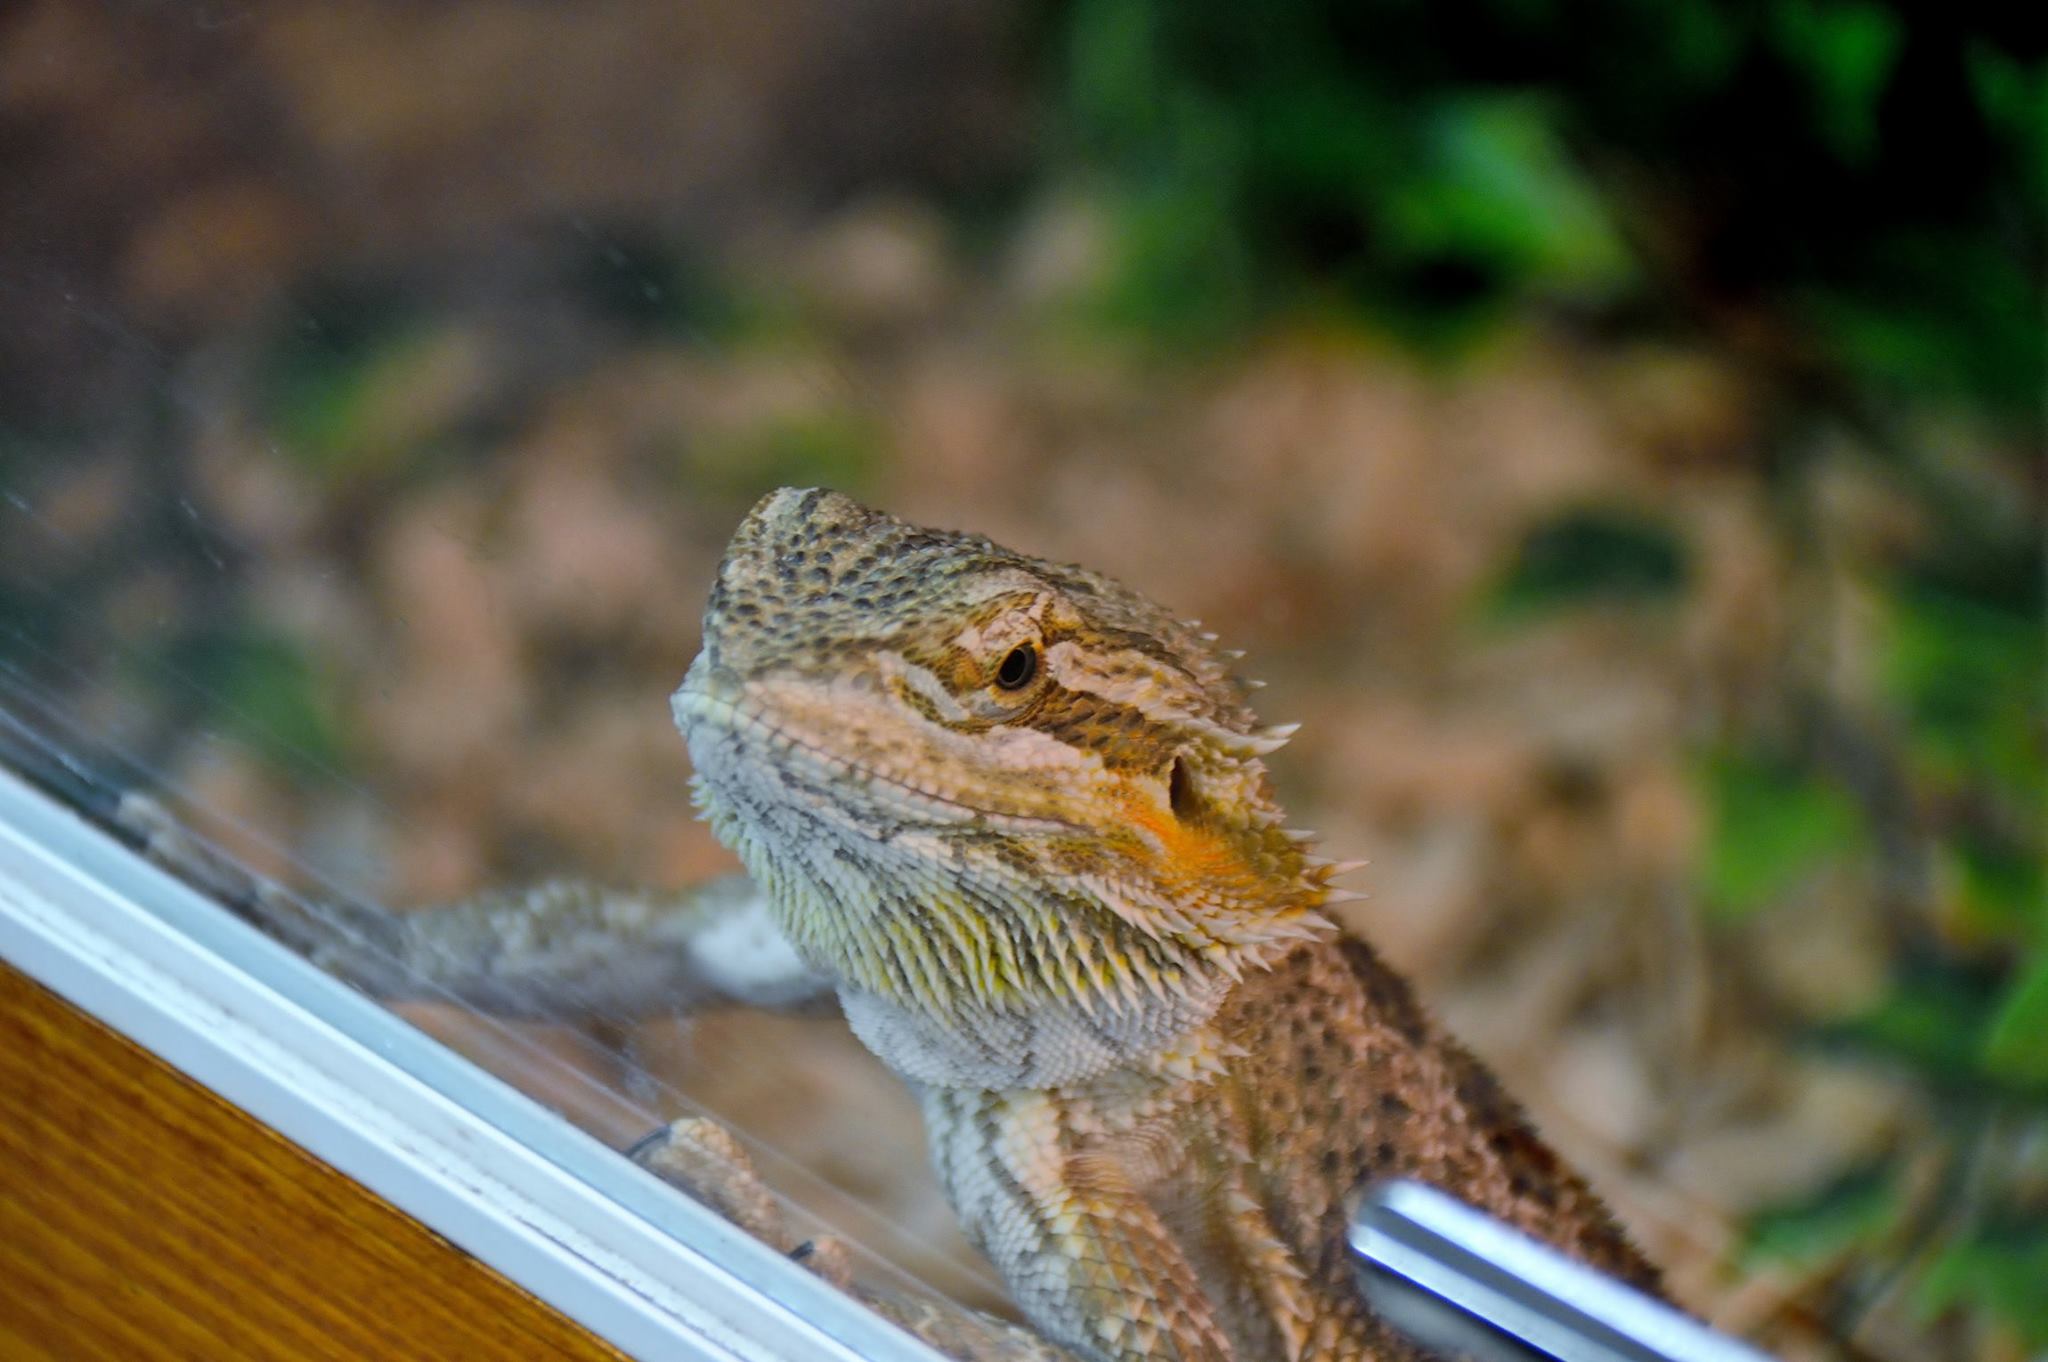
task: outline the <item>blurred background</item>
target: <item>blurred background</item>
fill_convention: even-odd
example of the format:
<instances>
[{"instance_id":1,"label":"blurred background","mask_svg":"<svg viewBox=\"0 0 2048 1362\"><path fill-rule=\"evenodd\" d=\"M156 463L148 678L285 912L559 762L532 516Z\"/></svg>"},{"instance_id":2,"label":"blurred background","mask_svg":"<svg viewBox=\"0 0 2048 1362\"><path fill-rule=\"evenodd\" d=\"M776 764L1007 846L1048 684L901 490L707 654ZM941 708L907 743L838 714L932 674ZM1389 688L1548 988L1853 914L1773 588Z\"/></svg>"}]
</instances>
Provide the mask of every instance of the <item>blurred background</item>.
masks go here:
<instances>
[{"instance_id":1,"label":"blurred background","mask_svg":"<svg viewBox=\"0 0 2048 1362\"><path fill-rule=\"evenodd\" d=\"M1371 857L1348 921L1405 969L1612 1198L1694 1307L1792 1358L2028 1358L2048 1351L2048 630L2044 630L2044 204L2048 204L2048 26L2029 7L1849 0L1289 0L1255 7L1209 0L627 0L386 3L23 0L0 17L0 710L83 763L121 764L281 879L406 906L560 872L675 884L732 868L688 807L686 756L666 714L722 542L757 495L783 483L835 485L897 513L1108 570L1248 648L1268 719L1307 725L1275 764L1288 804L1334 855ZM740 1019L505 1034L444 1008L411 1013L613 1141L696 1103L758 1136L776 1181L894 1261L977 1305L999 1300L933 1191L910 1103L836 1022Z\"/></svg>"}]
</instances>

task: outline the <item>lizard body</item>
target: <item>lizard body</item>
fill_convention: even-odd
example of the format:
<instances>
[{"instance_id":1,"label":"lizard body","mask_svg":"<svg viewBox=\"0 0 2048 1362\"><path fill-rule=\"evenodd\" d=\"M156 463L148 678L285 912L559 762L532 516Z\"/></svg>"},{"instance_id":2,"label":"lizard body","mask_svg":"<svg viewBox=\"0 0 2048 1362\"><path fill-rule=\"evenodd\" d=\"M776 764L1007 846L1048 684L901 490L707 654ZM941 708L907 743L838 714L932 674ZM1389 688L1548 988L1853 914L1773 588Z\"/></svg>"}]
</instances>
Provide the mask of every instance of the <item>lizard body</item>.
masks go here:
<instances>
[{"instance_id":1,"label":"lizard body","mask_svg":"<svg viewBox=\"0 0 2048 1362\"><path fill-rule=\"evenodd\" d=\"M1371 1175L1416 1175L1652 1290L1656 1279L1593 1195L1534 1135L1485 1069L1429 1022L1399 977L1323 917L1332 869L1284 827L1262 761L1288 734L1259 726L1209 638L1100 574L1022 556L973 536L918 529L829 492L782 490L757 505L730 545L705 616L704 648L674 700L706 817L741 858L798 956L835 986L853 1028L919 1095L936 1170L959 1214L1037 1328L1081 1356L1106 1362L1399 1359L1420 1355L1365 1311L1342 1253L1346 1199Z\"/></svg>"},{"instance_id":2,"label":"lizard body","mask_svg":"<svg viewBox=\"0 0 2048 1362\"><path fill-rule=\"evenodd\" d=\"M1344 1256L1348 1199L1370 1177L1416 1176L1653 1292L1658 1280L1584 1183L1535 1136L1489 1072L1431 1022L1398 975L1324 917L1337 870L1286 828L1262 762L1292 731L1260 727L1211 638L1099 573L1027 557L973 536L917 528L829 492L784 489L762 500L733 536L705 613L703 648L673 700L703 812L749 873L684 891L621 891L562 881L409 914L305 901L220 864L145 797L121 813L159 856L331 971L384 998L436 997L512 1017L614 1021L733 1002L790 1009L833 994L858 1035L919 1097L935 1170L963 1223L1050 1347L985 1317L943 1318L883 1291L862 1298L951 1354L979 1362L1406 1362L1428 1356L1368 1312ZM682 1121L634 1156L779 1247L787 1237L728 1135Z\"/></svg>"}]
</instances>

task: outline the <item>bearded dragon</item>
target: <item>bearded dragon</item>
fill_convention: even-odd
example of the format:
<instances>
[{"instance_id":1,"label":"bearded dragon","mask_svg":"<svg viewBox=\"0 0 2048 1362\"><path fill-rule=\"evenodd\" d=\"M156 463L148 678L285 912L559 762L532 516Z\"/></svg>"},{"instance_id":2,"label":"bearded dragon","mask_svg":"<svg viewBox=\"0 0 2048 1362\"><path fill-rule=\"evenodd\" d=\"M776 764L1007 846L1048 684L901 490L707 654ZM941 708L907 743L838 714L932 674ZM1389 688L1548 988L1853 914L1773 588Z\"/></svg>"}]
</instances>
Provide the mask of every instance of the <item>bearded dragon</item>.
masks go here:
<instances>
[{"instance_id":1,"label":"bearded dragon","mask_svg":"<svg viewBox=\"0 0 2048 1362\"><path fill-rule=\"evenodd\" d=\"M702 649L671 702L692 760L697 804L748 874L702 892L625 894L566 884L299 933L314 957L386 996L427 983L502 1014L653 1013L729 998L781 1006L831 992L859 1038L916 1093L943 1190L1039 1334L1091 1362L1390 1362L1427 1356L1369 1312L1345 1256L1343 1228L1354 1191L1378 1176L1419 1177L1653 1293L1658 1278L1582 1180L1551 1154L1489 1072L1431 1021L1401 977L1325 916L1339 871L1287 827L1263 762L1292 732L1259 725L1214 638L1099 573L1024 556L972 535L918 528L828 491L783 489L760 501L730 541L705 612Z\"/></svg>"}]
</instances>

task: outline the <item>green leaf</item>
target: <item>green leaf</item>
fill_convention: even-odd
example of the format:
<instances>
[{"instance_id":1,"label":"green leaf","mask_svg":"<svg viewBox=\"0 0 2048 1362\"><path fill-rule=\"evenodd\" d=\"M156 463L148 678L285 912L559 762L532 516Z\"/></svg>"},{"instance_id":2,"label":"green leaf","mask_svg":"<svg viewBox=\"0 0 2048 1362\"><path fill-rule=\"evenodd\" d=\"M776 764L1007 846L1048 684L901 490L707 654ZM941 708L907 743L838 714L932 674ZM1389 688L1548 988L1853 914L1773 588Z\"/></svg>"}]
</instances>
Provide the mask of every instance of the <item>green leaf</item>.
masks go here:
<instances>
[{"instance_id":1,"label":"green leaf","mask_svg":"<svg viewBox=\"0 0 2048 1362\"><path fill-rule=\"evenodd\" d=\"M2014 994L2002 971L1961 966L1931 957L1907 962L1881 1002L1857 1016L1815 1029L1815 1037L1824 1043L1907 1067L1928 1087L1956 1102L2018 1101L2033 1106L2048 1101L2048 1085L2033 1074L2031 1057L1996 1066L1988 1062L1989 1037L2000 1033L2004 1009L2017 1007L2016 1027L2030 1023L2034 996L2029 985ZM2024 1030L2014 1039L2000 1043L2030 1056L2032 1038Z\"/></svg>"},{"instance_id":2,"label":"green leaf","mask_svg":"<svg viewBox=\"0 0 2048 1362\"><path fill-rule=\"evenodd\" d=\"M1066 93L1078 121L1094 138L1121 149L1159 132L1161 97L1166 83L1158 19L1149 0L1082 0L1072 6L1068 23Z\"/></svg>"},{"instance_id":3,"label":"green leaf","mask_svg":"<svg viewBox=\"0 0 2048 1362\"><path fill-rule=\"evenodd\" d=\"M1752 1217L1747 1227L1744 1255L1753 1262L1785 1261L1807 1263L1830 1259L1880 1236L1891 1225L1898 1212L1897 1192L1888 1168L1875 1165L1853 1170L1808 1196L1763 1209Z\"/></svg>"},{"instance_id":4,"label":"green leaf","mask_svg":"<svg viewBox=\"0 0 2048 1362\"><path fill-rule=\"evenodd\" d=\"M2012 243L1935 225L1877 227L1844 249L1839 269L1790 281L1785 297L1792 311L1816 329L1840 363L1873 389L1901 397L1961 403L2024 420L2013 433L2031 432L2037 424L2041 373L2048 356L2048 332L2033 301L2039 292L2038 276Z\"/></svg>"},{"instance_id":5,"label":"green leaf","mask_svg":"<svg viewBox=\"0 0 2048 1362\"><path fill-rule=\"evenodd\" d=\"M829 408L778 415L730 439L695 443L687 449L683 472L693 486L745 498L754 498L778 486L828 486L857 493L870 486L884 460L884 444L871 421L849 409Z\"/></svg>"},{"instance_id":6,"label":"green leaf","mask_svg":"<svg viewBox=\"0 0 2048 1362\"><path fill-rule=\"evenodd\" d=\"M1083 308L1086 314L1109 330L1132 332L1179 347L1215 344L1246 323L1257 309L1256 270L1233 210L1233 193L1225 184L1195 177L1127 194L1116 204L1114 259L1099 296Z\"/></svg>"},{"instance_id":7,"label":"green leaf","mask_svg":"<svg viewBox=\"0 0 2048 1362\"><path fill-rule=\"evenodd\" d=\"M1686 562L1675 536L1661 523L1628 511L1610 508L1585 508L1566 512L1527 533L1514 560L1492 591L1487 612L1498 619L1515 620L1559 609L1599 603L1664 601L1676 595L1686 580Z\"/></svg>"},{"instance_id":8,"label":"green leaf","mask_svg":"<svg viewBox=\"0 0 2048 1362\"><path fill-rule=\"evenodd\" d=\"M1841 790L1783 759L1730 750L1708 756L1700 768L1700 781L1712 821L1700 875L1703 897L1710 910L1723 917L1742 917L1777 901L1820 866L1856 852L1864 840L1863 822L1853 802Z\"/></svg>"},{"instance_id":9,"label":"green leaf","mask_svg":"<svg viewBox=\"0 0 2048 1362\"><path fill-rule=\"evenodd\" d=\"M1949 784L1993 783L2035 810L2048 809L2048 763L2039 703L2048 677L2048 629L2032 611L2037 602L2024 596L2010 602L1987 599L1945 583L1912 582L1895 595L1890 620L1886 681L1909 711L1914 755L1930 777ZM2021 562L2014 568L2031 576L2039 573L2039 564Z\"/></svg>"},{"instance_id":10,"label":"green leaf","mask_svg":"<svg viewBox=\"0 0 2048 1362\"><path fill-rule=\"evenodd\" d=\"M374 297L345 296L306 303L298 328L279 343L265 360L262 406L277 452L332 486L349 486L424 467L423 460L445 452L463 425L477 414L491 389L492 366L479 332L458 324L428 322L411 306Z\"/></svg>"},{"instance_id":11,"label":"green leaf","mask_svg":"<svg viewBox=\"0 0 2048 1362\"><path fill-rule=\"evenodd\" d=\"M1982 1046L1982 1061L1987 1071L2018 1084L2039 1087L2048 1092L2048 949L2042 950L2032 964L2012 982L1988 1026Z\"/></svg>"},{"instance_id":12,"label":"green leaf","mask_svg":"<svg viewBox=\"0 0 2048 1362\"><path fill-rule=\"evenodd\" d=\"M321 675L302 650L292 641L256 628L235 626L190 636L171 645L166 656L147 667L153 677L160 668L188 679L206 702L209 722L257 750L267 760L282 767L314 763L330 767L342 766L345 754Z\"/></svg>"},{"instance_id":13,"label":"green leaf","mask_svg":"<svg viewBox=\"0 0 2048 1362\"><path fill-rule=\"evenodd\" d=\"M1980 936L2007 939L2017 944L2032 941L2048 945L2048 866L2044 866L2040 848L2008 839L2018 829L1996 829L1974 824L1959 825L1941 849L1943 861L1953 871L1962 910L1960 926Z\"/></svg>"},{"instance_id":14,"label":"green leaf","mask_svg":"<svg viewBox=\"0 0 2048 1362\"><path fill-rule=\"evenodd\" d=\"M1813 114L1818 129L1836 155L1848 164L1867 165L1876 147L1877 103L1898 56L1904 36L1901 18L1883 7L1858 0L1778 0L1772 10L1780 49L1791 64L1803 70L1811 83Z\"/></svg>"},{"instance_id":15,"label":"green leaf","mask_svg":"<svg viewBox=\"0 0 2048 1362\"><path fill-rule=\"evenodd\" d=\"M1922 1277L1915 1292L1916 1307L1930 1317L1959 1306L1972 1306L1993 1315L2015 1329L2026 1347L2048 1346L2048 1217L2048 1207L2029 1219L2014 1218L1982 1227L1946 1247Z\"/></svg>"},{"instance_id":16,"label":"green leaf","mask_svg":"<svg viewBox=\"0 0 2048 1362\"><path fill-rule=\"evenodd\" d=\"M1446 100L1427 124L1426 163L1391 195L1383 210L1389 248L1416 259L1464 259L1515 285L1583 294L1609 292L1632 279L1632 260L1594 187L1566 152L1545 103L1525 95Z\"/></svg>"},{"instance_id":17,"label":"green leaf","mask_svg":"<svg viewBox=\"0 0 2048 1362\"><path fill-rule=\"evenodd\" d=\"M675 243L633 225L608 225L601 229L583 227L576 243L581 250L570 262L585 305L594 313L631 332L659 337L672 337L730 348L749 341L765 322L780 326L786 319L770 309L776 302L743 292L732 280L689 256Z\"/></svg>"}]
</instances>

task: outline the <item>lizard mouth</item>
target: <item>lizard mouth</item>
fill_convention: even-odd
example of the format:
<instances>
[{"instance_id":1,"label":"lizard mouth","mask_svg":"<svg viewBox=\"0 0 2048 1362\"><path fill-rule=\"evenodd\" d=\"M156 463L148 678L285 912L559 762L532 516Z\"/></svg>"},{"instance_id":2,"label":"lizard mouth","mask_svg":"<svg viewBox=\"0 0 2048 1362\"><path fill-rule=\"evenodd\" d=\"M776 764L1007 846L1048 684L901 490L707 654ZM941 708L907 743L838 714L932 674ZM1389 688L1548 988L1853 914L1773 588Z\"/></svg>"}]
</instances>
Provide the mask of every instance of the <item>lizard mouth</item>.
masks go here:
<instances>
[{"instance_id":1,"label":"lizard mouth","mask_svg":"<svg viewBox=\"0 0 2048 1362\"><path fill-rule=\"evenodd\" d=\"M1064 819L986 809L914 782L879 767L856 761L811 735L777 719L765 706L747 701L736 684L703 683L693 674L671 697L672 714L701 770L727 763L705 761L698 745L700 735L710 733L735 741L743 750L739 760L778 768L793 767L824 784L851 792L881 788L897 812L918 811L946 823L978 826L998 831L1047 835L1080 835L1085 829Z\"/></svg>"}]
</instances>

